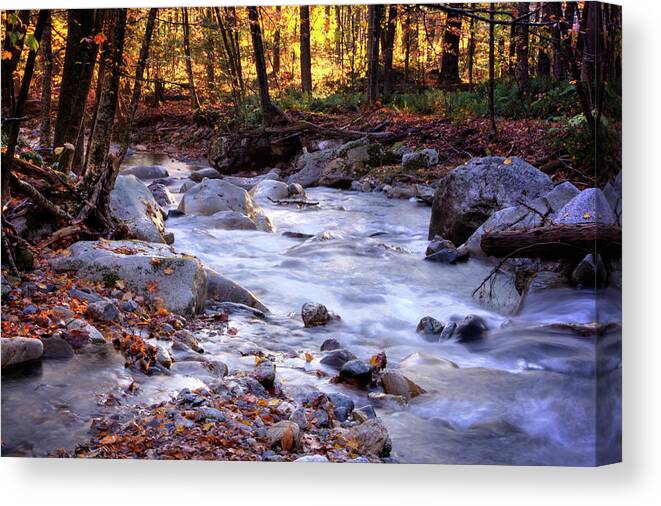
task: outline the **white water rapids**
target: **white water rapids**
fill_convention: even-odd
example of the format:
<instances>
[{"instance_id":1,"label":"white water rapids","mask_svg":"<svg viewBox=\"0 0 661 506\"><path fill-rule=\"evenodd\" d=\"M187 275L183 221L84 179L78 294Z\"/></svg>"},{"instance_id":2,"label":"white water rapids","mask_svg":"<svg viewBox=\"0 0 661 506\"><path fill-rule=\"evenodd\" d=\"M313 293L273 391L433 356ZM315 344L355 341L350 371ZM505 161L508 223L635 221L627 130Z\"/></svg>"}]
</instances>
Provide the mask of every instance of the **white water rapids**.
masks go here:
<instances>
[{"instance_id":1,"label":"white water rapids","mask_svg":"<svg viewBox=\"0 0 661 506\"><path fill-rule=\"evenodd\" d=\"M428 391L401 410L377 410L393 438L393 457L400 462L487 464L589 465L619 453L619 417L621 364L619 331L600 337L581 337L566 331L531 330L535 326L546 323L595 321L620 321L620 294L612 291L594 292L567 289L546 291L541 300L531 300L516 318L488 311L470 296L492 267L476 259L455 266L423 261L431 209L406 200L390 200L380 193L362 193L315 188L306 190L309 198L320 202L320 207L303 209L260 203L276 226L277 233L199 229L192 217L171 218L165 224L175 235L175 250L195 255L206 264L253 291L273 312L265 321L244 315L230 315L230 324L239 330L236 336L206 334L201 340L206 352L235 368L251 369L255 361L237 352L254 347L277 354L278 375L287 388L300 389L309 384L326 391L338 389L354 397L357 406L367 404L366 392L328 382L332 371L319 364L321 342L332 336L361 359L385 350L389 366L396 367ZM113 408L102 405L108 391L120 392L133 378L118 355L109 350L99 355L80 355L68 361L47 360L29 376L4 375L2 385L3 439L15 454L37 455L84 440L90 417L111 413ZM492 330L483 341L467 346L455 342L429 343L415 331L419 319L428 315L444 322L471 314L483 315ZM157 401L197 381L179 375L140 377L141 392L132 402ZM303 302L320 302L342 317L341 322L306 330L297 316ZM286 231L317 235L327 231L327 240L304 239L282 236ZM168 162L172 174L183 175L189 168L179 162ZM302 358L305 351L316 357L310 364ZM144 157L133 157L129 164L144 164ZM326 370L330 376L318 378L316 369ZM597 458L598 447L611 447ZM447 359L460 367L448 367Z\"/></svg>"}]
</instances>

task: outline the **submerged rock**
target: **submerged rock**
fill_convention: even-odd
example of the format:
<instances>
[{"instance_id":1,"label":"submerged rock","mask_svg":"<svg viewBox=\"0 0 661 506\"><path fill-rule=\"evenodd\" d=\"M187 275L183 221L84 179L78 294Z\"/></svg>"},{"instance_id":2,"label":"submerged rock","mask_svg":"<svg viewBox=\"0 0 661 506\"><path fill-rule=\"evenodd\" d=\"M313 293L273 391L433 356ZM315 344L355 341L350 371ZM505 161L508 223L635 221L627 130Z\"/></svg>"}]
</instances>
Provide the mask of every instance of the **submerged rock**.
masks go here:
<instances>
[{"instance_id":1,"label":"submerged rock","mask_svg":"<svg viewBox=\"0 0 661 506\"><path fill-rule=\"evenodd\" d=\"M320 347L320 351L331 351L336 350L341 348L341 344L335 339L333 338L329 338L324 341Z\"/></svg>"},{"instance_id":2,"label":"submerged rock","mask_svg":"<svg viewBox=\"0 0 661 506\"><path fill-rule=\"evenodd\" d=\"M444 326L441 322L430 316L424 316L417 325L416 332L422 334L426 336L437 336L441 334L443 330Z\"/></svg>"},{"instance_id":3,"label":"submerged rock","mask_svg":"<svg viewBox=\"0 0 661 506\"><path fill-rule=\"evenodd\" d=\"M440 181L435 194L429 230L429 239L439 235L457 244L461 244L495 211L521 203L526 203L550 191L554 187L551 179L545 174L519 158L487 157L470 159L467 163L456 168Z\"/></svg>"},{"instance_id":4,"label":"submerged rock","mask_svg":"<svg viewBox=\"0 0 661 506\"><path fill-rule=\"evenodd\" d=\"M397 395L405 397L408 400L426 392L424 389L402 374L396 371L387 369L381 373L381 381L386 394Z\"/></svg>"},{"instance_id":5,"label":"submerged rock","mask_svg":"<svg viewBox=\"0 0 661 506\"><path fill-rule=\"evenodd\" d=\"M71 345L64 339L51 336L51 337L42 339L43 349L43 359L62 359L74 357L74 351Z\"/></svg>"},{"instance_id":6,"label":"submerged rock","mask_svg":"<svg viewBox=\"0 0 661 506\"><path fill-rule=\"evenodd\" d=\"M328 352L320 359L320 363L338 370L341 369L344 364L351 360L353 360L357 357L354 354L347 350L343 349L335 349Z\"/></svg>"},{"instance_id":7,"label":"submerged rock","mask_svg":"<svg viewBox=\"0 0 661 506\"><path fill-rule=\"evenodd\" d=\"M458 250L452 241L444 239L437 235L429 244L425 253L425 260L429 261L454 264L454 263L466 260L468 258L468 254L467 250Z\"/></svg>"},{"instance_id":8,"label":"submerged rock","mask_svg":"<svg viewBox=\"0 0 661 506\"><path fill-rule=\"evenodd\" d=\"M245 305L256 309L265 313L270 313L269 309L251 292L230 279L209 268L204 268L207 278L207 284L206 288L205 299L221 302L231 302Z\"/></svg>"},{"instance_id":9,"label":"submerged rock","mask_svg":"<svg viewBox=\"0 0 661 506\"><path fill-rule=\"evenodd\" d=\"M38 360L43 356L43 345L40 339L36 339L23 337L3 338L0 341L1 367L4 368L20 365Z\"/></svg>"},{"instance_id":10,"label":"submerged rock","mask_svg":"<svg viewBox=\"0 0 661 506\"><path fill-rule=\"evenodd\" d=\"M464 318L464 320L457 325L454 334L460 342L467 342L481 339L488 330L488 327L484 319L476 315L469 315Z\"/></svg>"},{"instance_id":11,"label":"submerged rock","mask_svg":"<svg viewBox=\"0 0 661 506\"><path fill-rule=\"evenodd\" d=\"M304 304L301 309L301 315L305 327L312 327L325 325L327 323L331 320L331 316L327 309L324 305L316 303L309 302Z\"/></svg>"}]
</instances>

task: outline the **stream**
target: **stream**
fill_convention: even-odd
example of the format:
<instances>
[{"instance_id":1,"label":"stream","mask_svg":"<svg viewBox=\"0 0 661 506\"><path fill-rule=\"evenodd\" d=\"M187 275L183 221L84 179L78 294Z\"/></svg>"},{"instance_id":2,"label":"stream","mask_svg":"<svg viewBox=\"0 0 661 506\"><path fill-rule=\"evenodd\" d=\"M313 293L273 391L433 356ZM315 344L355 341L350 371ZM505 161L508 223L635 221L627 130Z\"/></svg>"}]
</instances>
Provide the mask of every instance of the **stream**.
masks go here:
<instances>
[{"instance_id":1,"label":"stream","mask_svg":"<svg viewBox=\"0 0 661 506\"><path fill-rule=\"evenodd\" d=\"M200 337L206 353L228 364L230 369L252 369L255 359L240 352L256 348L277 355L277 375L291 395L312 387L327 391L339 390L353 397L358 407L368 403L365 391L328 382L334 371L319 363L321 342L332 336L361 359L385 350L390 367L396 367L427 391L402 409L377 409L393 440L393 459L405 463L499 464L588 466L621 453L618 415L621 402L621 332L619 328L599 337L582 337L565 330L540 329L541 324L621 321L620 292L609 290L594 291L566 289L547 290L537 299L529 299L515 318L482 307L471 295L492 267L478 260L452 265L423 261L431 209L408 200L389 200L381 193L362 193L324 188L307 188L308 199L320 202L319 208L300 209L259 202L278 229L276 233L236 230L230 231L199 228L194 217L169 218L165 226L175 234L175 250L195 255L214 269L253 291L272 312L264 320L240 313L230 315L230 325L239 330L235 336L208 331ZM182 388L202 385L199 379L180 373L149 377L124 369L122 358L109 347L98 353L80 354L69 360L48 360L19 373L2 373L2 425L3 455L44 455L60 447L71 448L86 438L91 418L168 398ZM468 345L455 342L428 342L415 331L419 319L428 315L442 321L460 320L469 313L483 316L492 330L484 340ZM300 307L307 301L320 302L342 318L324 327L305 329L300 320ZM138 153L128 158L125 165L159 164L167 167L172 177L182 177L198 166ZM124 391L133 380L141 385L137 394L128 398ZM283 236L283 231L315 235L308 239ZM303 352L312 353L314 360L306 363ZM326 377L316 375L318 368L328 373Z\"/></svg>"}]
</instances>

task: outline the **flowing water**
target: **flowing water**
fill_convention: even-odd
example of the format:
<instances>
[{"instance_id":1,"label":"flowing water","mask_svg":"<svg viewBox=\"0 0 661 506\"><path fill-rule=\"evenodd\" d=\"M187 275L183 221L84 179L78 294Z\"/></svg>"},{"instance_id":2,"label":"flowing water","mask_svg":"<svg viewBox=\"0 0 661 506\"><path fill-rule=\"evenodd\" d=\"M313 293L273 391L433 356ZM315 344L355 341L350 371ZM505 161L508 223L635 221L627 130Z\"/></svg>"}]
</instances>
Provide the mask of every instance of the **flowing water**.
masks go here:
<instances>
[{"instance_id":1,"label":"flowing water","mask_svg":"<svg viewBox=\"0 0 661 506\"><path fill-rule=\"evenodd\" d=\"M527 302L518 316L512 317L485 309L471 295L492 267L475 259L455 266L423 261L430 210L411 201L389 200L381 193L360 193L318 188L306 190L309 198L320 203L319 207L303 209L260 203L278 229L276 233L200 229L192 217L171 218L165 225L175 234L175 249L198 256L204 263L252 290L273 312L265 319L237 314L230 317L237 336L208 332L201 336L206 353L226 362L231 369L251 369L255 360L240 353L256 348L277 354L278 375L292 394L313 386L326 391L339 390L354 397L357 406L367 404L366 392L327 381L333 371L320 364L319 345L331 336L362 359L384 350L390 363L428 391L410 402L405 409L377 409L393 439L393 456L399 462L487 464L590 465L617 457L620 452L621 355L619 329L600 337L580 337L566 330L542 328L545 323L590 323L620 321L620 293L608 290L596 293L584 290L551 290ZM3 452L38 455L59 447L69 447L83 438L91 417L113 412L115 405L159 400L200 380L181 374L163 377L137 377L141 387L138 398L126 399L123 388L136 378L122 367L122 361L111 350L98 356L80 355L70 361L45 361L29 376L3 377ZM462 319L467 313L484 316L492 330L487 338L470 346L453 342L429 343L414 331L421 317L429 315L443 321ZM297 315L303 302L320 302L341 316L341 322L306 330ZM190 168L177 161L168 166L181 176ZM309 240L284 236L283 231L314 235ZM145 164L144 157L129 159L129 164ZM315 360L306 363L303 352L313 353ZM317 369L330 373L318 378Z\"/></svg>"}]
</instances>

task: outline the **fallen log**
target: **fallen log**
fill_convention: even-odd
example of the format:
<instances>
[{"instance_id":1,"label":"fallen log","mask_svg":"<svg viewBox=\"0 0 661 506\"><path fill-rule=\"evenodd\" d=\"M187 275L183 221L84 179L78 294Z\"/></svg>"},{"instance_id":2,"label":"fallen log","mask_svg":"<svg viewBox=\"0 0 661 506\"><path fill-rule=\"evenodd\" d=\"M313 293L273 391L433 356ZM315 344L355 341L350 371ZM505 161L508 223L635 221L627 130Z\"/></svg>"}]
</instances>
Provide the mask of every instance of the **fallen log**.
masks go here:
<instances>
[{"instance_id":1,"label":"fallen log","mask_svg":"<svg viewBox=\"0 0 661 506\"><path fill-rule=\"evenodd\" d=\"M614 226L592 223L585 224L570 224L554 225L524 230L510 230L483 234L481 241L481 248L486 255L498 258L531 258L548 259L571 258L581 257L588 253L596 251L603 256L610 258L619 258L621 254L621 228Z\"/></svg>"}]
</instances>

